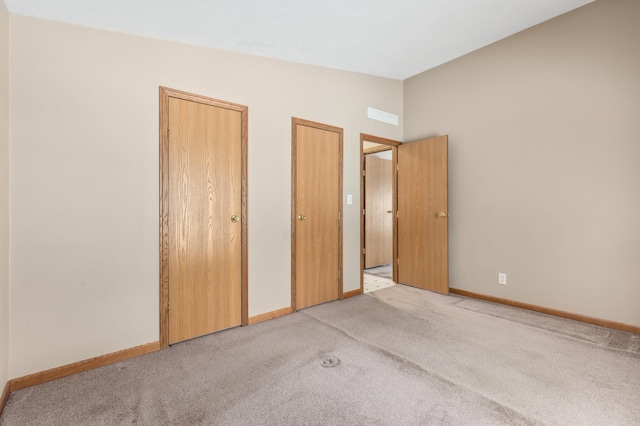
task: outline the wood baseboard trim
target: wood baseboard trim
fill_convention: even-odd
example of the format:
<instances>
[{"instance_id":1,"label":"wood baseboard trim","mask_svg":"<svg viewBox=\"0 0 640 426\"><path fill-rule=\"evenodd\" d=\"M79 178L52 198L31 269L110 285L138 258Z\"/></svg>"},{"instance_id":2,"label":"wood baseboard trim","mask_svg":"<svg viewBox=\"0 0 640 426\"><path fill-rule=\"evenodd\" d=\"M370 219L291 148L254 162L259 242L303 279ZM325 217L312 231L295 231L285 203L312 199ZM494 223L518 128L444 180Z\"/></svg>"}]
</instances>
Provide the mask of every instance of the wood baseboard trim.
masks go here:
<instances>
[{"instance_id":1,"label":"wood baseboard trim","mask_svg":"<svg viewBox=\"0 0 640 426\"><path fill-rule=\"evenodd\" d=\"M488 301L492 302L516 307L563 318L575 320L603 327L631 333L640 334L640 327L618 322L596 318L540 306L501 298L477 293L454 288L450 288L450 293Z\"/></svg>"},{"instance_id":2,"label":"wood baseboard trim","mask_svg":"<svg viewBox=\"0 0 640 426\"><path fill-rule=\"evenodd\" d=\"M360 295L363 293L362 289L359 288L345 293L343 293L343 299L345 299L356 296Z\"/></svg>"},{"instance_id":3,"label":"wood baseboard trim","mask_svg":"<svg viewBox=\"0 0 640 426\"><path fill-rule=\"evenodd\" d=\"M250 325L277 318L283 316L293 313L293 308L289 307L284 308L269 312L253 316L248 319L248 324Z\"/></svg>"},{"instance_id":4,"label":"wood baseboard trim","mask_svg":"<svg viewBox=\"0 0 640 426\"><path fill-rule=\"evenodd\" d=\"M1 415L8 400L11 390L10 386L10 382L7 382L0 398L0 415Z\"/></svg>"},{"instance_id":5,"label":"wood baseboard trim","mask_svg":"<svg viewBox=\"0 0 640 426\"><path fill-rule=\"evenodd\" d=\"M107 365L120 361L160 350L160 342L154 342L130 348L62 366L12 379L9 382L10 391L15 391L61 378Z\"/></svg>"}]
</instances>

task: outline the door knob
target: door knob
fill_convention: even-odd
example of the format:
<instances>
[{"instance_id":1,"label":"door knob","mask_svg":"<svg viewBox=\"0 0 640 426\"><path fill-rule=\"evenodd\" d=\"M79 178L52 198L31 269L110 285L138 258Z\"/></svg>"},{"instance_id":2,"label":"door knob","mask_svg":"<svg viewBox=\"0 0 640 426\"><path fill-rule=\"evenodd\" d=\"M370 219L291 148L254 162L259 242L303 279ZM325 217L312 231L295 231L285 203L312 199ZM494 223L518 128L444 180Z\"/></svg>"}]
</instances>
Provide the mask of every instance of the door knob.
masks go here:
<instances>
[{"instance_id":1,"label":"door knob","mask_svg":"<svg viewBox=\"0 0 640 426\"><path fill-rule=\"evenodd\" d=\"M231 217L231 221L234 223L236 223L240 221L240 217L237 215L232 215Z\"/></svg>"},{"instance_id":2,"label":"door knob","mask_svg":"<svg viewBox=\"0 0 640 426\"><path fill-rule=\"evenodd\" d=\"M387 214L388 213L390 214L394 212L391 210L387 210Z\"/></svg>"},{"instance_id":3,"label":"door knob","mask_svg":"<svg viewBox=\"0 0 640 426\"><path fill-rule=\"evenodd\" d=\"M444 212L438 212L437 215L438 218L444 218L448 215Z\"/></svg>"},{"instance_id":4,"label":"door knob","mask_svg":"<svg viewBox=\"0 0 640 426\"><path fill-rule=\"evenodd\" d=\"M302 214L300 214L297 216L299 220L305 220L306 218L306 216Z\"/></svg>"}]
</instances>

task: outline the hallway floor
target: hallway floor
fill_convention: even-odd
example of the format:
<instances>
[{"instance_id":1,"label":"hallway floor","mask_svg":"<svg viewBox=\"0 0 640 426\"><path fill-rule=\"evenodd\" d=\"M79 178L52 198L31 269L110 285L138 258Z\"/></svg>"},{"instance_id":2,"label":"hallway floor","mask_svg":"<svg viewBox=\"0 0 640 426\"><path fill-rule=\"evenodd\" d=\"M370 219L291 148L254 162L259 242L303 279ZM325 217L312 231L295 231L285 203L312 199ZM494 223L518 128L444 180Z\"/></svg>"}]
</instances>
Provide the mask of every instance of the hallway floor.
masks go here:
<instances>
[{"instance_id":1,"label":"hallway floor","mask_svg":"<svg viewBox=\"0 0 640 426\"><path fill-rule=\"evenodd\" d=\"M367 269L364 270L364 292L366 293L390 287L396 284L392 281L392 268L391 264Z\"/></svg>"}]
</instances>

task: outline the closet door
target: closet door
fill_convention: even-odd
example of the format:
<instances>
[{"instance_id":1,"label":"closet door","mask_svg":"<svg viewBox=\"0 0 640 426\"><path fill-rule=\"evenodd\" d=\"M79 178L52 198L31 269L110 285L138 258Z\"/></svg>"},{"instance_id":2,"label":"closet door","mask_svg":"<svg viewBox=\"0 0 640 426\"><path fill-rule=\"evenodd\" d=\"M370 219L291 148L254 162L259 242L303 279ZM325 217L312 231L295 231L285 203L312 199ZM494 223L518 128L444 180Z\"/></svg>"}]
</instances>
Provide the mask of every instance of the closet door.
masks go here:
<instances>
[{"instance_id":1,"label":"closet door","mask_svg":"<svg viewBox=\"0 0 640 426\"><path fill-rule=\"evenodd\" d=\"M179 93L164 98L166 105L166 151L163 155L163 181L166 176L166 203L163 207L163 243L167 249L162 261L162 278L167 281L167 313L166 324L160 323L169 330L161 330L171 344L243 324L246 284L246 212L243 206L244 190L244 151L246 147L246 107Z\"/></svg>"},{"instance_id":2,"label":"closet door","mask_svg":"<svg viewBox=\"0 0 640 426\"><path fill-rule=\"evenodd\" d=\"M393 260L393 165L392 160L380 158L373 154L364 156L365 166L364 186L365 191L365 269L377 266L391 264Z\"/></svg>"},{"instance_id":3,"label":"closet door","mask_svg":"<svg viewBox=\"0 0 640 426\"><path fill-rule=\"evenodd\" d=\"M341 298L342 252L342 129L322 124L294 118L292 124L293 177L292 227L292 304L296 310Z\"/></svg>"}]
</instances>

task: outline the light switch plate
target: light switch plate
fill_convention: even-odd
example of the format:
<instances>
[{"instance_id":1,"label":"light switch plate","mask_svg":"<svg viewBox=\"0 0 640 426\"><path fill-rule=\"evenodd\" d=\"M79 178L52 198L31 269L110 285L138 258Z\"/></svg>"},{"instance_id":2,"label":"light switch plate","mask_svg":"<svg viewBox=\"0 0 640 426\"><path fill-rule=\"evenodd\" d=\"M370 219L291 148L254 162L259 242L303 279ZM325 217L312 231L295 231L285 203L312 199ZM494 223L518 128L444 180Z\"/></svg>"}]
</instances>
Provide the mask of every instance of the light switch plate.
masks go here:
<instances>
[{"instance_id":1,"label":"light switch plate","mask_svg":"<svg viewBox=\"0 0 640 426\"><path fill-rule=\"evenodd\" d=\"M507 284L507 277L505 273L498 273L498 284L505 285Z\"/></svg>"}]
</instances>

